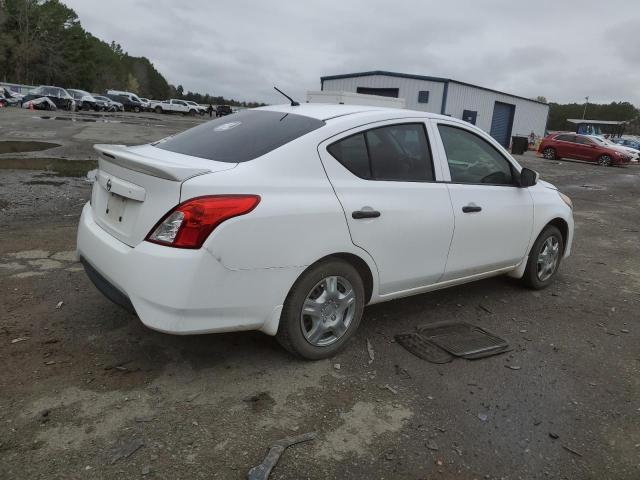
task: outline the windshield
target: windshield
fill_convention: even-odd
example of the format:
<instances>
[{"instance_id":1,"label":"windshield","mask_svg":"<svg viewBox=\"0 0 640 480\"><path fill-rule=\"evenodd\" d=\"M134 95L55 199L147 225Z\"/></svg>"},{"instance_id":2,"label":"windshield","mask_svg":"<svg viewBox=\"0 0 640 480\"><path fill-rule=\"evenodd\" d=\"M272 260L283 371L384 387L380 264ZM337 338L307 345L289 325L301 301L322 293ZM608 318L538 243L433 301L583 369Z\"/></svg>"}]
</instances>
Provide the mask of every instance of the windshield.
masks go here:
<instances>
[{"instance_id":1,"label":"windshield","mask_svg":"<svg viewBox=\"0 0 640 480\"><path fill-rule=\"evenodd\" d=\"M177 153L223 162L233 163L249 161L265 154L308 133L321 127L325 124L322 120L300 115L260 110L246 110L229 117L216 119L185 131L155 145L159 148Z\"/></svg>"}]
</instances>

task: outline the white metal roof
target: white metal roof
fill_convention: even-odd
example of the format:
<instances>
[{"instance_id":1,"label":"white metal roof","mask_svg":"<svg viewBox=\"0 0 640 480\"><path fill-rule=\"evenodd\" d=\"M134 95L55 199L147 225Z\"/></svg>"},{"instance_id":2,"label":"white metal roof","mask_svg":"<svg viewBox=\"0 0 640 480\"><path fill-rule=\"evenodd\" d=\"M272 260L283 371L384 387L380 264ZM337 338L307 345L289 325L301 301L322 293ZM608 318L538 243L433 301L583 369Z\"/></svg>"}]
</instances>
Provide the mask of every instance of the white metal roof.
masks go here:
<instances>
[{"instance_id":1,"label":"white metal roof","mask_svg":"<svg viewBox=\"0 0 640 480\"><path fill-rule=\"evenodd\" d=\"M586 123L591 124L615 125L619 125L624 124L629 122L627 121L615 121L601 120L579 119L567 119L568 122L576 124Z\"/></svg>"}]
</instances>

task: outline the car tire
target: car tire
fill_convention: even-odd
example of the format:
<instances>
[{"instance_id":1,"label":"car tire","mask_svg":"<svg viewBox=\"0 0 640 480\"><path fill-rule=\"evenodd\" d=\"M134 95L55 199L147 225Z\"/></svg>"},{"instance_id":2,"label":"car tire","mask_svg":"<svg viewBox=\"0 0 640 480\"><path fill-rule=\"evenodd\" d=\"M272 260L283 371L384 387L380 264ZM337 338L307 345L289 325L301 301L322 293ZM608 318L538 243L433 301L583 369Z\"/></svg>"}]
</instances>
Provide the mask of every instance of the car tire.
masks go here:
<instances>
[{"instance_id":1,"label":"car tire","mask_svg":"<svg viewBox=\"0 0 640 480\"><path fill-rule=\"evenodd\" d=\"M534 243L530 251L525 272L522 278L522 282L530 288L538 290L546 288L552 283L559 268L564 252L564 239L559 229L552 225L548 225L542 231Z\"/></svg>"},{"instance_id":2,"label":"car tire","mask_svg":"<svg viewBox=\"0 0 640 480\"><path fill-rule=\"evenodd\" d=\"M276 337L279 343L287 350L297 356L310 360L317 360L331 357L344 347L357 329L363 313L365 301L364 284L357 270L350 264L340 259L332 258L308 268L293 285L285 301ZM304 304L309 304L309 311L315 311L314 315L302 313ZM320 297L325 300L319 302Z\"/></svg>"},{"instance_id":3,"label":"car tire","mask_svg":"<svg viewBox=\"0 0 640 480\"><path fill-rule=\"evenodd\" d=\"M161 114L162 112L162 108L160 106L156 106L158 107L155 107L154 111L156 112L154 113Z\"/></svg>"},{"instance_id":4,"label":"car tire","mask_svg":"<svg viewBox=\"0 0 640 480\"><path fill-rule=\"evenodd\" d=\"M598 165L606 167L612 166L613 162L612 163L612 158L608 155L605 154L598 157L597 162Z\"/></svg>"},{"instance_id":5,"label":"car tire","mask_svg":"<svg viewBox=\"0 0 640 480\"><path fill-rule=\"evenodd\" d=\"M134 112L136 113L140 113L140 108L137 106L136 105L133 109Z\"/></svg>"},{"instance_id":6,"label":"car tire","mask_svg":"<svg viewBox=\"0 0 640 480\"><path fill-rule=\"evenodd\" d=\"M555 149L550 147L546 147L548 148L543 149L542 154L543 158L550 160L553 160L557 158Z\"/></svg>"},{"instance_id":7,"label":"car tire","mask_svg":"<svg viewBox=\"0 0 640 480\"><path fill-rule=\"evenodd\" d=\"M190 111L189 109L189 115L193 117L195 117L195 116L197 112L195 110L191 109Z\"/></svg>"}]
</instances>

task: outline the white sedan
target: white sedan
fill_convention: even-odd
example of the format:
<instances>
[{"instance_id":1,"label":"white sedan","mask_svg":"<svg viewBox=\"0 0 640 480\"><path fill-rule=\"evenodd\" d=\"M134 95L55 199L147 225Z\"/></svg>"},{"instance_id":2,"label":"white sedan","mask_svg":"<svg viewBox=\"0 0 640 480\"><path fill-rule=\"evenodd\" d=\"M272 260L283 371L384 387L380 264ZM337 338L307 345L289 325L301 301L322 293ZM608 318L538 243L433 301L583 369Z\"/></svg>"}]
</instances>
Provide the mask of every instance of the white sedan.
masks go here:
<instances>
[{"instance_id":1,"label":"white sedan","mask_svg":"<svg viewBox=\"0 0 640 480\"><path fill-rule=\"evenodd\" d=\"M306 104L264 107L213 120L154 144L140 146L96 145L101 158L90 201L83 209L78 232L77 250L90 278L107 297L134 312L147 327L176 335L256 329L276 337L285 348L307 359L330 357L355 334L365 306L507 273L534 288L547 287L554 278L562 259L570 254L574 227L571 200L531 170L520 166L491 136L461 120L429 113L362 106Z\"/></svg>"}]
</instances>

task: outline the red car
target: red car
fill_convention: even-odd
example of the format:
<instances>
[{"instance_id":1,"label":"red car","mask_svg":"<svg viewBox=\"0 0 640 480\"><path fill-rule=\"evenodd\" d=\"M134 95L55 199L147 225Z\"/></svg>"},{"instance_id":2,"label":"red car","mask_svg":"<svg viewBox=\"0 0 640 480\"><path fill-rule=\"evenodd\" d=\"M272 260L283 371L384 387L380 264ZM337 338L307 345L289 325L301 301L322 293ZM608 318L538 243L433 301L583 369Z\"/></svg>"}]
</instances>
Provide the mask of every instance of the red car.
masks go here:
<instances>
[{"instance_id":1,"label":"red car","mask_svg":"<svg viewBox=\"0 0 640 480\"><path fill-rule=\"evenodd\" d=\"M600 144L587 136L578 134L566 133L559 133L557 134L552 134L544 138L540 144L538 151L544 158L549 159L566 158L596 163L602 166L608 166L626 164L631 160L631 156L621 151Z\"/></svg>"}]
</instances>

